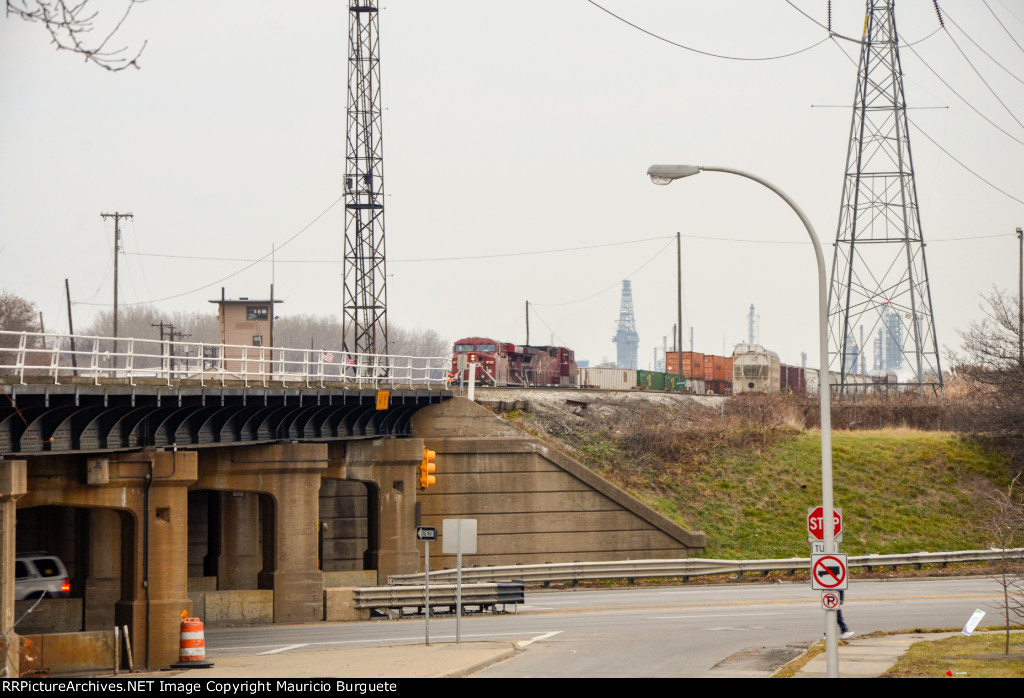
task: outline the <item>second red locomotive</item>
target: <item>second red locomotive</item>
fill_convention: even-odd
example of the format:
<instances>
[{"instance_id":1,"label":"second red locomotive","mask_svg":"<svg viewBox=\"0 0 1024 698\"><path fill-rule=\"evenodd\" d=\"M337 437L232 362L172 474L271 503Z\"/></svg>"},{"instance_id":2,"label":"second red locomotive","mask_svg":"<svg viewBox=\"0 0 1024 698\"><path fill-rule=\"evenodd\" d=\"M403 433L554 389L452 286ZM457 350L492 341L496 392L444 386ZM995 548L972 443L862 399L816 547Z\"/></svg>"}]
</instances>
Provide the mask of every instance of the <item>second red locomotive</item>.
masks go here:
<instances>
[{"instance_id":1,"label":"second red locomotive","mask_svg":"<svg viewBox=\"0 0 1024 698\"><path fill-rule=\"evenodd\" d=\"M469 364L477 364L475 381L478 385L505 386L538 386L579 387L579 374L573 350L563 347L519 345L499 342L489 338L469 337L456 341L453 348L452 373L456 380L469 381ZM460 356L466 356L466 366L460 377L458 365Z\"/></svg>"}]
</instances>

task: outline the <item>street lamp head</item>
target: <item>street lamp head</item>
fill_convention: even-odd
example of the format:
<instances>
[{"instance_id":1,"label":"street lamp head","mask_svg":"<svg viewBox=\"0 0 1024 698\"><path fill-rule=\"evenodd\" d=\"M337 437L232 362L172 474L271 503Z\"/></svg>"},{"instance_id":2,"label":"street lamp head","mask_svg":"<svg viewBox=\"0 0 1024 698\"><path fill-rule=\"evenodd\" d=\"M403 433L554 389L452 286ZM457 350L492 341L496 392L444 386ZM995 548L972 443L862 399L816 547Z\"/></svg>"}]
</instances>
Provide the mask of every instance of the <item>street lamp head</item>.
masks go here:
<instances>
[{"instance_id":1,"label":"street lamp head","mask_svg":"<svg viewBox=\"0 0 1024 698\"><path fill-rule=\"evenodd\" d=\"M647 172L654 184L661 185L666 185L677 179L697 174L701 171L701 166L685 165L652 165Z\"/></svg>"}]
</instances>

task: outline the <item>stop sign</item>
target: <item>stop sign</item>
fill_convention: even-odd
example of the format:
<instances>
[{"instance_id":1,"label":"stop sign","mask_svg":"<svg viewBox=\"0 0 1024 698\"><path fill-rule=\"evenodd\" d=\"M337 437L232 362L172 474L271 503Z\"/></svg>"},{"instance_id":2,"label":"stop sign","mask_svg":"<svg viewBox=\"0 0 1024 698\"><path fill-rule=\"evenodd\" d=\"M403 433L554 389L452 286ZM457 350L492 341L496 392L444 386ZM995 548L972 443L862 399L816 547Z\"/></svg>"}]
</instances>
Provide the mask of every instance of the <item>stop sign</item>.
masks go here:
<instances>
[{"instance_id":1,"label":"stop sign","mask_svg":"<svg viewBox=\"0 0 1024 698\"><path fill-rule=\"evenodd\" d=\"M820 541L824 539L823 512L823 507L819 506L809 510L807 521L807 527L810 537ZM842 532L842 516L840 510L834 508L834 529L833 538L837 537Z\"/></svg>"}]
</instances>

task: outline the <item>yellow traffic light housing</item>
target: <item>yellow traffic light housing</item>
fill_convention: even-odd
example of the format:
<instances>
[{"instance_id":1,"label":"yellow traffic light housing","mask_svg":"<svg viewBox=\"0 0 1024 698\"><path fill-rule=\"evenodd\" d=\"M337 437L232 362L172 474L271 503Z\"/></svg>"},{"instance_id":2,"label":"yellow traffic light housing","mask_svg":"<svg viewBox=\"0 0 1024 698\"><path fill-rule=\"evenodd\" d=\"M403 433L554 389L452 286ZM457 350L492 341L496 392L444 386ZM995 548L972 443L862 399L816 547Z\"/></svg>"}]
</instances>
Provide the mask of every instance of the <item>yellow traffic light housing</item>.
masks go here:
<instances>
[{"instance_id":1,"label":"yellow traffic light housing","mask_svg":"<svg viewBox=\"0 0 1024 698\"><path fill-rule=\"evenodd\" d=\"M436 470L436 452L425 448L423 450L423 459L420 464L420 488L424 489L435 484L436 479L434 474Z\"/></svg>"}]
</instances>

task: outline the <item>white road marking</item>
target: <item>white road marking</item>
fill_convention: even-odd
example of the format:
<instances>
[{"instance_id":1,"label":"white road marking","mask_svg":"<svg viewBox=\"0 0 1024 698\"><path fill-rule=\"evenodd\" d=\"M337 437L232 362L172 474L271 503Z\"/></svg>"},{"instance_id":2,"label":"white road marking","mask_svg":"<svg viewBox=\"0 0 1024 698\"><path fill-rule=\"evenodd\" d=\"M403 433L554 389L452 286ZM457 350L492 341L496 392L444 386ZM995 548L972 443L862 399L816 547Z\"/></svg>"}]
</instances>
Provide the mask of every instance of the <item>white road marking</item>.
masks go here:
<instances>
[{"instance_id":1,"label":"white road marking","mask_svg":"<svg viewBox=\"0 0 1024 698\"><path fill-rule=\"evenodd\" d=\"M308 643L299 644L291 645L279 648L258 653L258 655L270 655L280 653L299 648L304 647L308 645Z\"/></svg>"},{"instance_id":2,"label":"white road marking","mask_svg":"<svg viewBox=\"0 0 1024 698\"><path fill-rule=\"evenodd\" d=\"M528 640L517 642L515 644L518 649L523 649L534 642L541 641L561 633L563 631L553 631L532 638Z\"/></svg>"}]
</instances>

